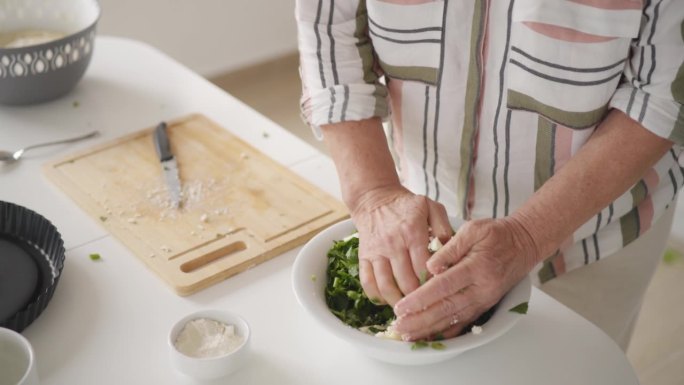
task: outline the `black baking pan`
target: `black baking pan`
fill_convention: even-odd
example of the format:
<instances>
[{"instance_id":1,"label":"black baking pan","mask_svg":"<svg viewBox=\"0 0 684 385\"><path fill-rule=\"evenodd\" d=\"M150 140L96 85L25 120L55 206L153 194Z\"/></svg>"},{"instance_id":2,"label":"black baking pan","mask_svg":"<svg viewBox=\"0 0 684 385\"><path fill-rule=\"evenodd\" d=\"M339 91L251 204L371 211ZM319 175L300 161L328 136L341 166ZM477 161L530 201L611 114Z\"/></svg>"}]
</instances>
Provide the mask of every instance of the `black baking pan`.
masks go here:
<instances>
[{"instance_id":1,"label":"black baking pan","mask_svg":"<svg viewBox=\"0 0 684 385\"><path fill-rule=\"evenodd\" d=\"M61 274L65 259L64 243L59 232L51 222L34 211L12 203L0 201L0 326L20 332L32 323L45 309L53 295Z\"/></svg>"}]
</instances>

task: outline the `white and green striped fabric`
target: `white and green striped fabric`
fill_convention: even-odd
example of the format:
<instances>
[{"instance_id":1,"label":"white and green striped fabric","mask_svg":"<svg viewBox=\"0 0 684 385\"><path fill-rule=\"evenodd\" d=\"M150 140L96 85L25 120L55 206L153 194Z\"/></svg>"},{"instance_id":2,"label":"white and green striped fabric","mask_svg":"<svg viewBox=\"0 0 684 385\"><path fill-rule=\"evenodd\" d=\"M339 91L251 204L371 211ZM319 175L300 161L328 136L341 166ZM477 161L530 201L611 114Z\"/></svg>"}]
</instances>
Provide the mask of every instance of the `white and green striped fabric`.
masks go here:
<instances>
[{"instance_id":1,"label":"white and green striped fabric","mask_svg":"<svg viewBox=\"0 0 684 385\"><path fill-rule=\"evenodd\" d=\"M470 218L501 217L512 213L571 158L591 135L610 108L619 109L657 135L671 139L676 145L634 186L580 228L536 271L539 282L613 254L645 232L675 198L684 181L684 171L678 163L684 142L684 0L298 0L296 14L298 26L303 88L302 115L315 131L319 125L375 117L387 118L391 128L390 139L403 183L416 193L424 194L445 204L450 214Z\"/></svg>"}]
</instances>

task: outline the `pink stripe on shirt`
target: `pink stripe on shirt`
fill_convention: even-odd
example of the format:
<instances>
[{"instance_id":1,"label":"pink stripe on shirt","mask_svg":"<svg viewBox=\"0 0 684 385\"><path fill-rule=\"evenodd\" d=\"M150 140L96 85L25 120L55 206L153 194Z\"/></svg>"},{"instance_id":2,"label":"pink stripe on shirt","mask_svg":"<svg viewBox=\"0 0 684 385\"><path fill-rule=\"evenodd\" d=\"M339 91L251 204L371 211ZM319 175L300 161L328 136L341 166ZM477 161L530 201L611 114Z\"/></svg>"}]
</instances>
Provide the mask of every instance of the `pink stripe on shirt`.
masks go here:
<instances>
[{"instance_id":1,"label":"pink stripe on shirt","mask_svg":"<svg viewBox=\"0 0 684 385\"><path fill-rule=\"evenodd\" d=\"M642 0L568 0L568 1L589 6L596 8L604 9L617 10L629 10L642 9L643 5Z\"/></svg>"},{"instance_id":2,"label":"pink stripe on shirt","mask_svg":"<svg viewBox=\"0 0 684 385\"><path fill-rule=\"evenodd\" d=\"M436 1L437 0L377 0L381 2L394 4L399 5L414 5L428 3Z\"/></svg>"},{"instance_id":3,"label":"pink stripe on shirt","mask_svg":"<svg viewBox=\"0 0 684 385\"><path fill-rule=\"evenodd\" d=\"M597 43L610 41L616 39L616 37L608 37L590 34L582 32L572 29L555 25L538 22L532 22L528 21L522 23L527 26L527 27L538 33L554 39L570 42L589 43Z\"/></svg>"}]
</instances>

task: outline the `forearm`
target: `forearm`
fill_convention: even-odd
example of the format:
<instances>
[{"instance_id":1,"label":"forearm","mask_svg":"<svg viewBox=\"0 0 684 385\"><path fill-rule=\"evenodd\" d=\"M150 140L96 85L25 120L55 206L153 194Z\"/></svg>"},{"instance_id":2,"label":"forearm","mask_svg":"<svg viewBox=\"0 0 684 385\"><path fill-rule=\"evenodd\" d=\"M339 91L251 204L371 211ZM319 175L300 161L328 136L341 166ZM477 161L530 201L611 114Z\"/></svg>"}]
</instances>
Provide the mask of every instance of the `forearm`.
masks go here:
<instances>
[{"instance_id":1,"label":"forearm","mask_svg":"<svg viewBox=\"0 0 684 385\"><path fill-rule=\"evenodd\" d=\"M572 235L575 230L632 186L671 148L672 142L654 135L621 112L614 109L600 125L588 141L572 159L556 174L547 181L525 204L512 214L511 219L521 224L533 240L537 253L533 262L538 263L555 252L563 241Z\"/></svg>"},{"instance_id":2,"label":"forearm","mask_svg":"<svg viewBox=\"0 0 684 385\"><path fill-rule=\"evenodd\" d=\"M379 189L400 184L394 163L389 150L381 122L379 118L374 118L358 121L351 121L321 126L325 143L335 163L340 181L343 200L353 213L363 199L364 194Z\"/></svg>"}]
</instances>

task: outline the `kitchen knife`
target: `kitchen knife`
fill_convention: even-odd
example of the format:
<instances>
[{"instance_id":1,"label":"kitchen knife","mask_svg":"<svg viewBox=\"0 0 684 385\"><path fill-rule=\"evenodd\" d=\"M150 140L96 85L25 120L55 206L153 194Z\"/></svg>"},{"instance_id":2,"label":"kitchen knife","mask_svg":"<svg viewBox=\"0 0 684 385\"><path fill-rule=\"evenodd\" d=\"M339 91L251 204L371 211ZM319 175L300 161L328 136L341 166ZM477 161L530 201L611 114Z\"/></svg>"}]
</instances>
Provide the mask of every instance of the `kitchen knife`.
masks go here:
<instances>
[{"instance_id":1,"label":"kitchen knife","mask_svg":"<svg viewBox=\"0 0 684 385\"><path fill-rule=\"evenodd\" d=\"M171 200L174 208L179 208L181 205L182 194L181 190L181 186L176 159L171 151L169 141L166 130L167 126L165 122L161 122L156 128L153 135L154 142L156 151L160 161L164 179L168 187Z\"/></svg>"}]
</instances>

